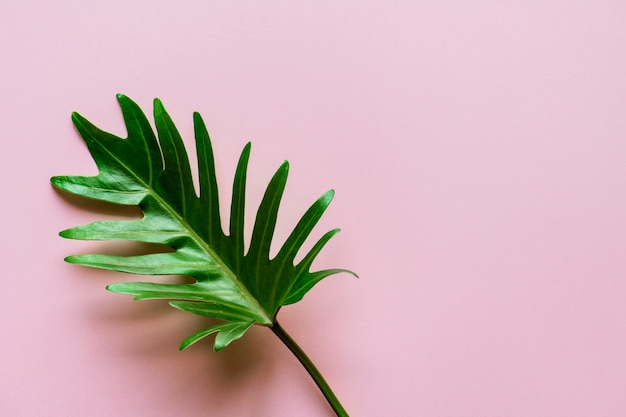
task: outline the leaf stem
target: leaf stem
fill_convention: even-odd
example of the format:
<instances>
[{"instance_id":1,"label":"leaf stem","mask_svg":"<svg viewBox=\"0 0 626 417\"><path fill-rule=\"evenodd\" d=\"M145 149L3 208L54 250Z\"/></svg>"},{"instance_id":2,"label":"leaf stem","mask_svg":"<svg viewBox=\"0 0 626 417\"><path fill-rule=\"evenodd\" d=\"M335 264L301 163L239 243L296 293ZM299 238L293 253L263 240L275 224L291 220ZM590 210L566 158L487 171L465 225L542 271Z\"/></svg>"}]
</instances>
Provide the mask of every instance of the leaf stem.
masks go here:
<instances>
[{"instance_id":1,"label":"leaf stem","mask_svg":"<svg viewBox=\"0 0 626 417\"><path fill-rule=\"evenodd\" d=\"M313 379L338 417L350 417L320 372L311 360L302 349L280 325L276 320L271 328L271 329L276 335L290 350L298 359Z\"/></svg>"}]
</instances>

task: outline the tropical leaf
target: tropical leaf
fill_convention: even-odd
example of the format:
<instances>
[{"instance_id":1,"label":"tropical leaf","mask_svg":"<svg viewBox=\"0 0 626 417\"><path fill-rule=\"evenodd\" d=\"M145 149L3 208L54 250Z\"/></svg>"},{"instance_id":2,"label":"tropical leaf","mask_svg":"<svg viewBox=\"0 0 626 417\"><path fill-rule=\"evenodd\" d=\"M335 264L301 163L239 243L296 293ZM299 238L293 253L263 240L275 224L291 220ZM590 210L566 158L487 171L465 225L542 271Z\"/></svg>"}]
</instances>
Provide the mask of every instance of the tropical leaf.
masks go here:
<instances>
[{"instance_id":1,"label":"tropical leaf","mask_svg":"<svg viewBox=\"0 0 626 417\"><path fill-rule=\"evenodd\" d=\"M293 261L334 196L332 189L323 195L306 211L274 258L270 258L270 249L280 203L288 176L288 163L284 162L271 179L257 211L248 252L244 253L244 220L247 167L250 154L250 143L244 147L236 169L233 186L228 235L222 229L214 158L210 139L202 118L196 112L193 118L199 177L199 196L195 192L191 169L182 139L159 99L154 100L154 116L157 136L139 107L126 96L117 95L127 129L127 138L120 138L101 130L76 112L71 118L97 164L99 174L91 177L77 176L57 176L50 179L57 188L88 198L124 205L137 205L143 210L143 218L135 220L100 221L60 232L62 237L87 240L126 240L168 245L174 252L127 256L88 254L70 256L65 259L71 263L135 274L150 275L187 275L195 280L190 284L166 284L150 282L125 282L107 286L110 291L132 295L137 299L167 299L174 308L223 321L187 338L181 345L182 349L211 334L217 333L213 349L219 350L240 337L254 324L270 327L276 326L276 315L281 306L297 302L321 279L340 272L354 273L341 269L310 271L311 265L324 246L339 230L332 230L321 237L298 263Z\"/></svg>"}]
</instances>

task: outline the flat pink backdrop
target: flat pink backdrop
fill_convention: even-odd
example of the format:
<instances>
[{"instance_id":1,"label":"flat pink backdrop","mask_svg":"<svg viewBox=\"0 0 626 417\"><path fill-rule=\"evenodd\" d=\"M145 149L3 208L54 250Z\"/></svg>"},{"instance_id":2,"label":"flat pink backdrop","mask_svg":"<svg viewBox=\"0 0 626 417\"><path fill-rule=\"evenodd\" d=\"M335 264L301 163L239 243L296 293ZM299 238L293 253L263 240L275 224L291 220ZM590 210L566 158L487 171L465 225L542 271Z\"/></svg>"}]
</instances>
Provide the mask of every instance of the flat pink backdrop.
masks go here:
<instances>
[{"instance_id":1,"label":"flat pink backdrop","mask_svg":"<svg viewBox=\"0 0 626 417\"><path fill-rule=\"evenodd\" d=\"M60 174L96 174L95 166L69 120L75 109L104 129L125 135L114 93L124 92L150 112L152 98L160 97L191 145L192 111L203 113L215 144L220 182L226 199L239 151L248 140L254 141L249 190L252 210L273 170L285 158L293 164L278 229L282 239L304 209L329 187L338 194L316 235L336 226L343 228L316 265L349 268L360 273L360 281L346 275L329 278L311 291L301 303L281 310L280 319L318 365L352 416L497 417L612 417L626 415L626 4L622 1L196 1L182 2L110 0L95 6L83 1L5 1L0 4L0 95L2 234L0 415L13 417L186 416L329 416L333 415L305 371L267 329L256 328L223 352L212 353L210 340L179 353L180 340L203 325L201 320L156 301L139 302L103 290L105 285L129 277L65 264L64 255L112 247L106 244L62 240L58 230L103 218L131 215L71 199L51 189L47 178Z\"/></svg>"}]
</instances>

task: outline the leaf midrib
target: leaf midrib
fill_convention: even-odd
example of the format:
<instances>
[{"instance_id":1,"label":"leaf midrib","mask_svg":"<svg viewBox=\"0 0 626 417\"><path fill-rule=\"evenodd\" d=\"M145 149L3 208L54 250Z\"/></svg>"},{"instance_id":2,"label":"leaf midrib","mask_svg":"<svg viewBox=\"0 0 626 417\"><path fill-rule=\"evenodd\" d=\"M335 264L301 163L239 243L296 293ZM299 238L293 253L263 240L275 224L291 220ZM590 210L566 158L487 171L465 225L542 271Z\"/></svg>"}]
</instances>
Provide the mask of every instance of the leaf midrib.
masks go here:
<instances>
[{"instance_id":1,"label":"leaf midrib","mask_svg":"<svg viewBox=\"0 0 626 417\"><path fill-rule=\"evenodd\" d=\"M131 174L139 184L147 189L149 194L177 220L188 231L191 238L203 248L208 256L213 258L221 267L224 272L228 277L234 283L241 293L260 314L261 317L268 322L259 324L272 326L272 320L267 312L228 266L221 258L196 232L183 217L178 214L169 203L158 194L151 184L146 184L144 180L135 174L134 171L98 141L93 141ZM150 171L150 179L155 178ZM149 153L147 146L143 148ZM165 167L161 173L165 174ZM129 140L123 138L119 140ZM181 199L185 200L184 195Z\"/></svg>"}]
</instances>

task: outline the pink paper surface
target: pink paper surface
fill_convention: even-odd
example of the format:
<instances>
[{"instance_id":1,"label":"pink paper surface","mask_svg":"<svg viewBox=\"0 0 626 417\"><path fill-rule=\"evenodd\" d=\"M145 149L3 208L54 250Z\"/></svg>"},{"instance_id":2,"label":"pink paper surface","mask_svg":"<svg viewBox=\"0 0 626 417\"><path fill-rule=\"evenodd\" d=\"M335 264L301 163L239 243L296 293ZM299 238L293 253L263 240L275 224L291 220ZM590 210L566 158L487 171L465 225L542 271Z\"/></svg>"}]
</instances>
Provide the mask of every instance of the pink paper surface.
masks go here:
<instances>
[{"instance_id":1,"label":"pink paper surface","mask_svg":"<svg viewBox=\"0 0 626 417\"><path fill-rule=\"evenodd\" d=\"M278 241L284 238L305 208L329 187L338 193L314 237L333 227L343 228L320 258L317 267L347 267L359 273L360 281L345 275L330 278L313 289L301 303L281 309L280 321L314 360L352 416L497 417L613 417L626 415L626 3L618 1L341 1L198 1L180 2L111 0L97 4L75 1L0 3L0 99L2 235L0 415L13 417L196 416L332 416L332 412L303 368L267 329L256 328L222 352L212 353L210 339L179 353L180 340L203 326L202 319L173 309L159 301L138 301L103 290L106 284L129 279L126 275L68 265L61 260L67 255L99 250L134 250L134 246L63 240L56 234L62 229L96 220L137 214L79 201L54 191L47 180L54 174L92 175L97 170L69 118L75 109L104 129L120 135L126 133L114 95L124 92L150 113L152 98L160 97L191 147L193 110L203 114L213 139L223 200L227 201L238 153L248 140L253 142L249 188L251 212L275 168L286 158L292 167L279 219Z\"/></svg>"}]
</instances>

